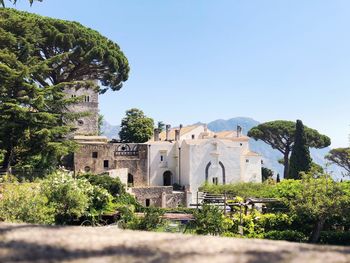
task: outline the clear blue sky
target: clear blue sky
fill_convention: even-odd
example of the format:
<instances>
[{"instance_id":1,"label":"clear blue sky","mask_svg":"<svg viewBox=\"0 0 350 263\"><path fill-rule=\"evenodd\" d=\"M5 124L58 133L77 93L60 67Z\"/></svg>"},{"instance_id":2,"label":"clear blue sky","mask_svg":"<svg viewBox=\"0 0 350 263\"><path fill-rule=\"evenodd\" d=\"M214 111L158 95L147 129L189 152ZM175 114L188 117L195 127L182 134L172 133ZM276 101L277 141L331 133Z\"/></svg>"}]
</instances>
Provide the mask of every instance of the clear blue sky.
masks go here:
<instances>
[{"instance_id":1,"label":"clear blue sky","mask_svg":"<svg viewBox=\"0 0 350 263\"><path fill-rule=\"evenodd\" d=\"M306 125L330 136L333 142L332 147L348 146L348 134L350 130L350 0L217 0L73 0L45 0L30 7L25 0L21 0L17 8L44 15L58 18L77 21L100 32L119 44L129 60L131 68L130 77L121 91L106 94L101 97L101 112L110 123L118 124L128 108L137 107L156 120L160 120L175 125L180 123L189 124L200 121L207 122L220 118L224 119L240 116L251 117L261 122L279 119L297 120L302 119Z\"/></svg>"}]
</instances>

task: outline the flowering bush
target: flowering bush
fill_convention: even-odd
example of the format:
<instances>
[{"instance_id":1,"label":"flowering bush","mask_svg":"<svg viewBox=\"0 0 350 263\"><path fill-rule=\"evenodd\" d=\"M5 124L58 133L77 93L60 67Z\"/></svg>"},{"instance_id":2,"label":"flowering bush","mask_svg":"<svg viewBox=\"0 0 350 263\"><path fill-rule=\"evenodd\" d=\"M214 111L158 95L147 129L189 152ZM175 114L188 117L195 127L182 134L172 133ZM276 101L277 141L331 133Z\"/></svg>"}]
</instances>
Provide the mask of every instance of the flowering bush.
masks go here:
<instances>
[{"instance_id":1,"label":"flowering bush","mask_svg":"<svg viewBox=\"0 0 350 263\"><path fill-rule=\"evenodd\" d=\"M2 193L2 198L0 201L0 221L17 222L22 222L44 224L52 224L54 221L54 208L48 204L48 200L46 196L41 193L40 184L30 183L25 183L21 184L17 183L5 184Z\"/></svg>"},{"instance_id":2,"label":"flowering bush","mask_svg":"<svg viewBox=\"0 0 350 263\"><path fill-rule=\"evenodd\" d=\"M56 223L63 224L69 223L77 219L82 216L95 216L101 213L108 204L112 198L108 191L100 187L91 185L86 179L82 178L74 179L71 174L61 171L57 171L48 176L42 183L42 192L47 197L49 205L55 208L55 219Z\"/></svg>"}]
</instances>

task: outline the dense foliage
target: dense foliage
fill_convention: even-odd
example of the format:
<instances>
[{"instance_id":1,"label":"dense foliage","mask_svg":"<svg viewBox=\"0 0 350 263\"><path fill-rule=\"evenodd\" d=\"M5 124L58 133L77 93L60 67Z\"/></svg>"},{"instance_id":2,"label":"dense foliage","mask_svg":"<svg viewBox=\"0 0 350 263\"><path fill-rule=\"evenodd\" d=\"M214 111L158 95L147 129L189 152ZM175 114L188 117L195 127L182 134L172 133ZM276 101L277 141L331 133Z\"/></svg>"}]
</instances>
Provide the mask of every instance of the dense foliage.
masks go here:
<instances>
[{"instance_id":1,"label":"dense foliage","mask_svg":"<svg viewBox=\"0 0 350 263\"><path fill-rule=\"evenodd\" d=\"M312 170L308 173L302 173L302 180L284 180L277 184L262 184L244 183L225 185L205 185L202 190L217 194L224 193L228 196L241 196L245 198L254 197L263 197L276 198L280 202L268 206L267 213L261 214L255 210L251 211L247 214L242 214L242 210L236 209L233 216L234 227L230 230L233 234L237 234L239 224L243 227L243 235L247 237L256 237L297 241L322 242L327 244L327 236L325 236L324 231L329 231L341 227L342 231L337 232L335 239L343 235L345 239L345 234L350 228L350 215L349 211L350 197L350 182L335 182L329 175L319 172L319 170ZM239 199L236 197L235 202ZM322 241L318 240L322 237Z\"/></svg>"},{"instance_id":2,"label":"dense foliage","mask_svg":"<svg viewBox=\"0 0 350 263\"><path fill-rule=\"evenodd\" d=\"M2 155L2 168L10 171L12 166L15 170L27 170L32 174L36 171L51 172L57 165L63 156L74 150L74 144L66 138L74 130L73 123L79 116L89 113L69 113L69 107L80 101L82 98L70 98L65 94L65 89L96 88L103 94L109 87L113 90L118 90L127 79L129 70L128 62L118 45L102 36L98 32L82 26L78 23L44 17L37 15L5 8L0 8L0 15L0 151ZM96 84L98 80L104 87L100 89Z\"/></svg>"},{"instance_id":3,"label":"dense foliage","mask_svg":"<svg viewBox=\"0 0 350 263\"><path fill-rule=\"evenodd\" d=\"M224 216L222 212L217 206L204 205L201 210L197 210L194 214L195 219L194 223L197 234L209 235L218 235L222 234L232 227L233 223L232 220Z\"/></svg>"},{"instance_id":4,"label":"dense foliage","mask_svg":"<svg viewBox=\"0 0 350 263\"><path fill-rule=\"evenodd\" d=\"M256 140L262 140L273 148L277 150L283 154L284 178L288 178L289 164L289 159L292 148L294 144L296 127L296 123L291 121L276 120L278 121L266 122L254 127L248 132L248 136L253 138ZM317 131L308 127L304 126L304 128L306 139L306 146L314 148L323 148L329 146L331 142L330 138L326 136L321 134Z\"/></svg>"},{"instance_id":5,"label":"dense foliage","mask_svg":"<svg viewBox=\"0 0 350 263\"><path fill-rule=\"evenodd\" d=\"M112 195L105 189L97 185L93 185L83 178L74 178L66 172L56 171L43 180L38 180L34 183L4 183L4 188L2 192L3 197L0 201L0 219L7 221L14 222L42 223L49 224L55 223L58 224L73 224L80 221L82 217L92 220L98 219L101 214L108 209L112 201Z\"/></svg>"},{"instance_id":6,"label":"dense foliage","mask_svg":"<svg viewBox=\"0 0 350 263\"><path fill-rule=\"evenodd\" d=\"M126 116L122 120L121 125L121 129L119 133L120 140L124 142L143 143L149 140L153 134L154 122L152 118L145 116L144 112L138 109L134 108L126 111Z\"/></svg>"},{"instance_id":7,"label":"dense foliage","mask_svg":"<svg viewBox=\"0 0 350 263\"><path fill-rule=\"evenodd\" d=\"M129 69L128 61L117 44L99 34L98 32L83 26L79 23L44 17L37 15L18 11L11 9L0 9L0 30L2 38L1 47L14 54L19 61L27 66L36 69L31 75L31 79L37 83L40 87L48 87L60 84L75 86L82 80L82 85L87 85L86 80L96 80L100 81L103 87L100 92L105 92L109 86L113 90L118 90L122 87L122 83L127 80Z\"/></svg>"},{"instance_id":8,"label":"dense foliage","mask_svg":"<svg viewBox=\"0 0 350 263\"><path fill-rule=\"evenodd\" d=\"M345 169L346 173L345 175L350 175L350 148L335 148L334 150L333 148L325 158L331 162L336 164L344 169Z\"/></svg>"}]
</instances>

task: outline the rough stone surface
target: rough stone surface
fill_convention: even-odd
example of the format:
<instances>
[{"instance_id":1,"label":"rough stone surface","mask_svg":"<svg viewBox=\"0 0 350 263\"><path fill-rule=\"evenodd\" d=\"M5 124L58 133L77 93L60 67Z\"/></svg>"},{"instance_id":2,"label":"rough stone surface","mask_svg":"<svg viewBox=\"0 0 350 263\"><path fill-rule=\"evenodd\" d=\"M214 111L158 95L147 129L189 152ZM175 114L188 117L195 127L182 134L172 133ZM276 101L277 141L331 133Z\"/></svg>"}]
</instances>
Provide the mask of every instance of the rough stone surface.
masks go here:
<instances>
[{"instance_id":1,"label":"rough stone surface","mask_svg":"<svg viewBox=\"0 0 350 263\"><path fill-rule=\"evenodd\" d=\"M135 186L144 186L147 182L148 167L147 160L147 145L141 144L135 144L108 143L104 144L82 144L79 149L74 155L74 171L79 172L90 171L97 174L105 172L115 169L127 168L129 173L133 178L133 182ZM105 161L108 161L108 166L105 168ZM97 157L93 159L93 153L95 153Z\"/></svg>"},{"instance_id":2,"label":"rough stone surface","mask_svg":"<svg viewBox=\"0 0 350 263\"><path fill-rule=\"evenodd\" d=\"M260 263L291 262L295 263L332 262L350 262L350 247L322 246L275 241L239 239L197 236L174 234L143 232L136 232L120 230L115 227L102 227L96 228L84 227L50 227L23 225L0 224L0 262L117 262L121 263L132 262L227 262Z\"/></svg>"},{"instance_id":3,"label":"rough stone surface","mask_svg":"<svg viewBox=\"0 0 350 263\"><path fill-rule=\"evenodd\" d=\"M88 115L80 117L75 124L77 130L73 133L76 135L98 135L98 115L99 111L98 104L99 106L98 96L98 92L92 89L88 88L81 88L79 89L66 89L65 92L68 97L82 97L82 101L76 104L69 107L69 111L76 113L87 113Z\"/></svg>"},{"instance_id":4,"label":"rough stone surface","mask_svg":"<svg viewBox=\"0 0 350 263\"><path fill-rule=\"evenodd\" d=\"M146 205L146 200L149 199L150 201L150 205L158 207L165 207L165 203L163 206L162 203L162 196L164 193L166 197L172 195L173 186L152 186L150 187L135 187L131 189L132 193L134 194L136 198L141 204Z\"/></svg>"}]
</instances>

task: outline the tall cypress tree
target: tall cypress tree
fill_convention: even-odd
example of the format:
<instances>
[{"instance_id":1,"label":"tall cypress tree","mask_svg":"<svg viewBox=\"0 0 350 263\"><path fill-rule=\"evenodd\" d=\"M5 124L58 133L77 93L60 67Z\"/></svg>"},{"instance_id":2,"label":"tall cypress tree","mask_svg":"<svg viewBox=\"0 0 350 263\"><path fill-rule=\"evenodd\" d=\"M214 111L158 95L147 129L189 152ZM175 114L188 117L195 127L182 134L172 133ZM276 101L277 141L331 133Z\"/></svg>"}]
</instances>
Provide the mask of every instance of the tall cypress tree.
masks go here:
<instances>
[{"instance_id":1,"label":"tall cypress tree","mask_svg":"<svg viewBox=\"0 0 350 263\"><path fill-rule=\"evenodd\" d=\"M290 159L290 167L288 177L287 179L301 179L300 174L300 172L306 172L310 171L312 163L312 157L311 159L309 148L306 143L306 138L304 130L304 126L301 120L297 120L296 125L295 142L293 146L292 153Z\"/></svg>"}]
</instances>

